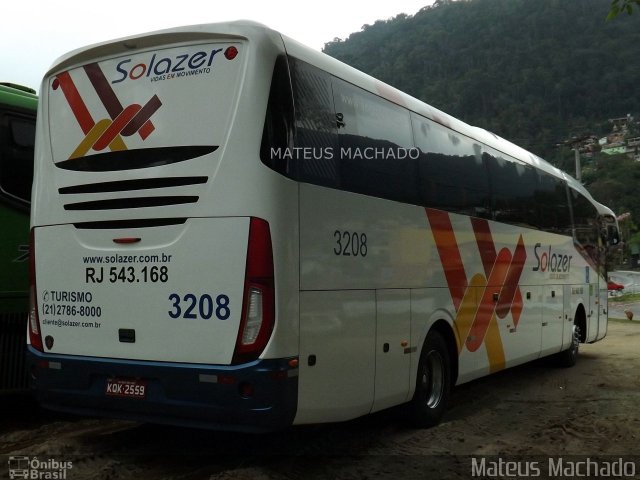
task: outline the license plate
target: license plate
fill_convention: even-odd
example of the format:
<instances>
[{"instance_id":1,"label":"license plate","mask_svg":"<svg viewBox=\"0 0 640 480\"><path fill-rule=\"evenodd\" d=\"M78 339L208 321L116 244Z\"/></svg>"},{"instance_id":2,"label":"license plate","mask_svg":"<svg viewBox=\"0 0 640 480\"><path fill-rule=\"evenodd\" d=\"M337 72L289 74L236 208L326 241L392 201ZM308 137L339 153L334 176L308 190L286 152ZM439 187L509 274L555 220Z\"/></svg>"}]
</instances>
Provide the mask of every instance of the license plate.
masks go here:
<instances>
[{"instance_id":1,"label":"license plate","mask_svg":"<svg viewBox=\"0 0 640 480\"><path fill-rule=\"evenodd\" d=\"M105 393L109 396L112 396L128 398L144 399L146 395L146 382L138 380L112 379L107 380Z\"/></svg>"}]
</instances>

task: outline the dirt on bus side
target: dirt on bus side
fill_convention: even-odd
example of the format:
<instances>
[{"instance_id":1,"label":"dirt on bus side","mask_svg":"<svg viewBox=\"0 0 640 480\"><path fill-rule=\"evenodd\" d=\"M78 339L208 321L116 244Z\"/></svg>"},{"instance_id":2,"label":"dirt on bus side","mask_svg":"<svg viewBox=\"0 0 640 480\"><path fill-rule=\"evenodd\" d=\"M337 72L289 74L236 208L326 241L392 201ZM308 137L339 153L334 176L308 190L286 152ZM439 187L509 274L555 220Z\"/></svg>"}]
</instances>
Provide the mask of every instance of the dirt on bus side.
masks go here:
<instances>
[{"instance_id":1,"label":"dirt on bus side","mask_svg":"<svg viewBox=\"0 0 640 480\"><path fill-rule=\"evenodd\" d=\"M74 417L40 411L25 395L3 395L0 399L0 476L4 476L17 457L37 458L41 469L63 465L68 479L164 478L169 479L288 479L471 478L474 459L486 458L490 461L519 459L521 469L557 456L582 459L586 456L618 459L636 454L640 438L640 390L638 383L640 368L640 321L610 321L607 338L593 345L581 345L580 357L575 368L563 369L539 361L463 385L454 390L452 404L442 424L429 430L412 429L402 422L402 411L391 410L346 423L291 428L285 431L263 435L224 433L136 423L116 420ZM495 478L489 471L484 478Z\"/></svg>"}]
</instances>

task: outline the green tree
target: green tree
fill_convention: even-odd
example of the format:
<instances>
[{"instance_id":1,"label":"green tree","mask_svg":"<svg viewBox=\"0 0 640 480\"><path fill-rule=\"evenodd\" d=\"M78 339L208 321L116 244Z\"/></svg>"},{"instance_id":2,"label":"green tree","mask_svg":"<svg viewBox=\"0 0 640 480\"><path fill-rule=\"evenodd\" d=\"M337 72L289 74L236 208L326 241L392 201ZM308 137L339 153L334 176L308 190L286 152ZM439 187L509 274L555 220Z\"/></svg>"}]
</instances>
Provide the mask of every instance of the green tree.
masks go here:
<instances>
[{"instance_id":1,"label":"green tree","mask_svg":"<svg viewBox=\"0 0 640 480\"><path fill-rule=\"evenodd\" d=\"M625 12L630 15L632 14L633 10L633 5L640 6L640 0L612 0L612 1L609 13L606 20L611 20L618 16L620 12Z\"/></svg>"}]
</instances>

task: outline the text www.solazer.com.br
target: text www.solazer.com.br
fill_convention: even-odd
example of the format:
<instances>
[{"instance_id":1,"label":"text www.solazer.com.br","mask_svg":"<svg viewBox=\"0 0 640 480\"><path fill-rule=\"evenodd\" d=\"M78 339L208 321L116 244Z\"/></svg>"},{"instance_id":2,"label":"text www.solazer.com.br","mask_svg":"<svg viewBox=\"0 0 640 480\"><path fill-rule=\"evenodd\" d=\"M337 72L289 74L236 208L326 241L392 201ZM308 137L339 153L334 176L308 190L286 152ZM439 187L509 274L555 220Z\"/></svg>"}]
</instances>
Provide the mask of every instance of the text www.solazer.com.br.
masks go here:
<instances>
[{"instance_id":1,"label":"text www.solazer.com.br","mask_svg":"<svg viewBox=\"0 0 640 480\"><path fill-rule=\"evenodd\" d=\"M143 263L145 264L150 263L168 263L171 261L172 255L163 253L159 254L149 255L125 255L117 254L102 256L83 256L83 263L88 264L120 264Z\"/></svg>"}]
</instances>

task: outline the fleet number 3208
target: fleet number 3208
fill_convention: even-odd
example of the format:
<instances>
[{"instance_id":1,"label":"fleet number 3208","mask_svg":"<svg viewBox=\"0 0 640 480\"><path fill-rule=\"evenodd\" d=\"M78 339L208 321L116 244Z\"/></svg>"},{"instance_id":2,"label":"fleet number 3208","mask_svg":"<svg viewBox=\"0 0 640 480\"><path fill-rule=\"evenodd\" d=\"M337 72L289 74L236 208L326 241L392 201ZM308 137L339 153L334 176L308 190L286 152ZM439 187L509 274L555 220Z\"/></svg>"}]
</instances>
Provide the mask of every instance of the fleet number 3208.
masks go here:
<instances>
[{"instance_id":1,"label":"fleet number 3208","mask_svg":"<svg viewBox=\"0 0 640 480\"><path fill-rule=\"evenodd\" d=\"M181 295L177 293L171 293L168 298L171 303L171 308L168 312L169 316L174 319L182 318L185 319L200 319L209 320L214 316L220 320L227 320L231 314L229 297L224 294L217 295L215 299L209 294L196 295L191 293Z\"/></svg>"},{"instance_id":2,"label":"fleet number 3208","mask_svg":"<svg viewBox=\"0 0 640 480\"><path fill-rule=\"evenodd\" d=\"M334 248L333 250L335 255L340 256L366 257L368 252L367 239L366 233L361 233L348 231L334 230Z\"/></svg>"}]
</instances>

